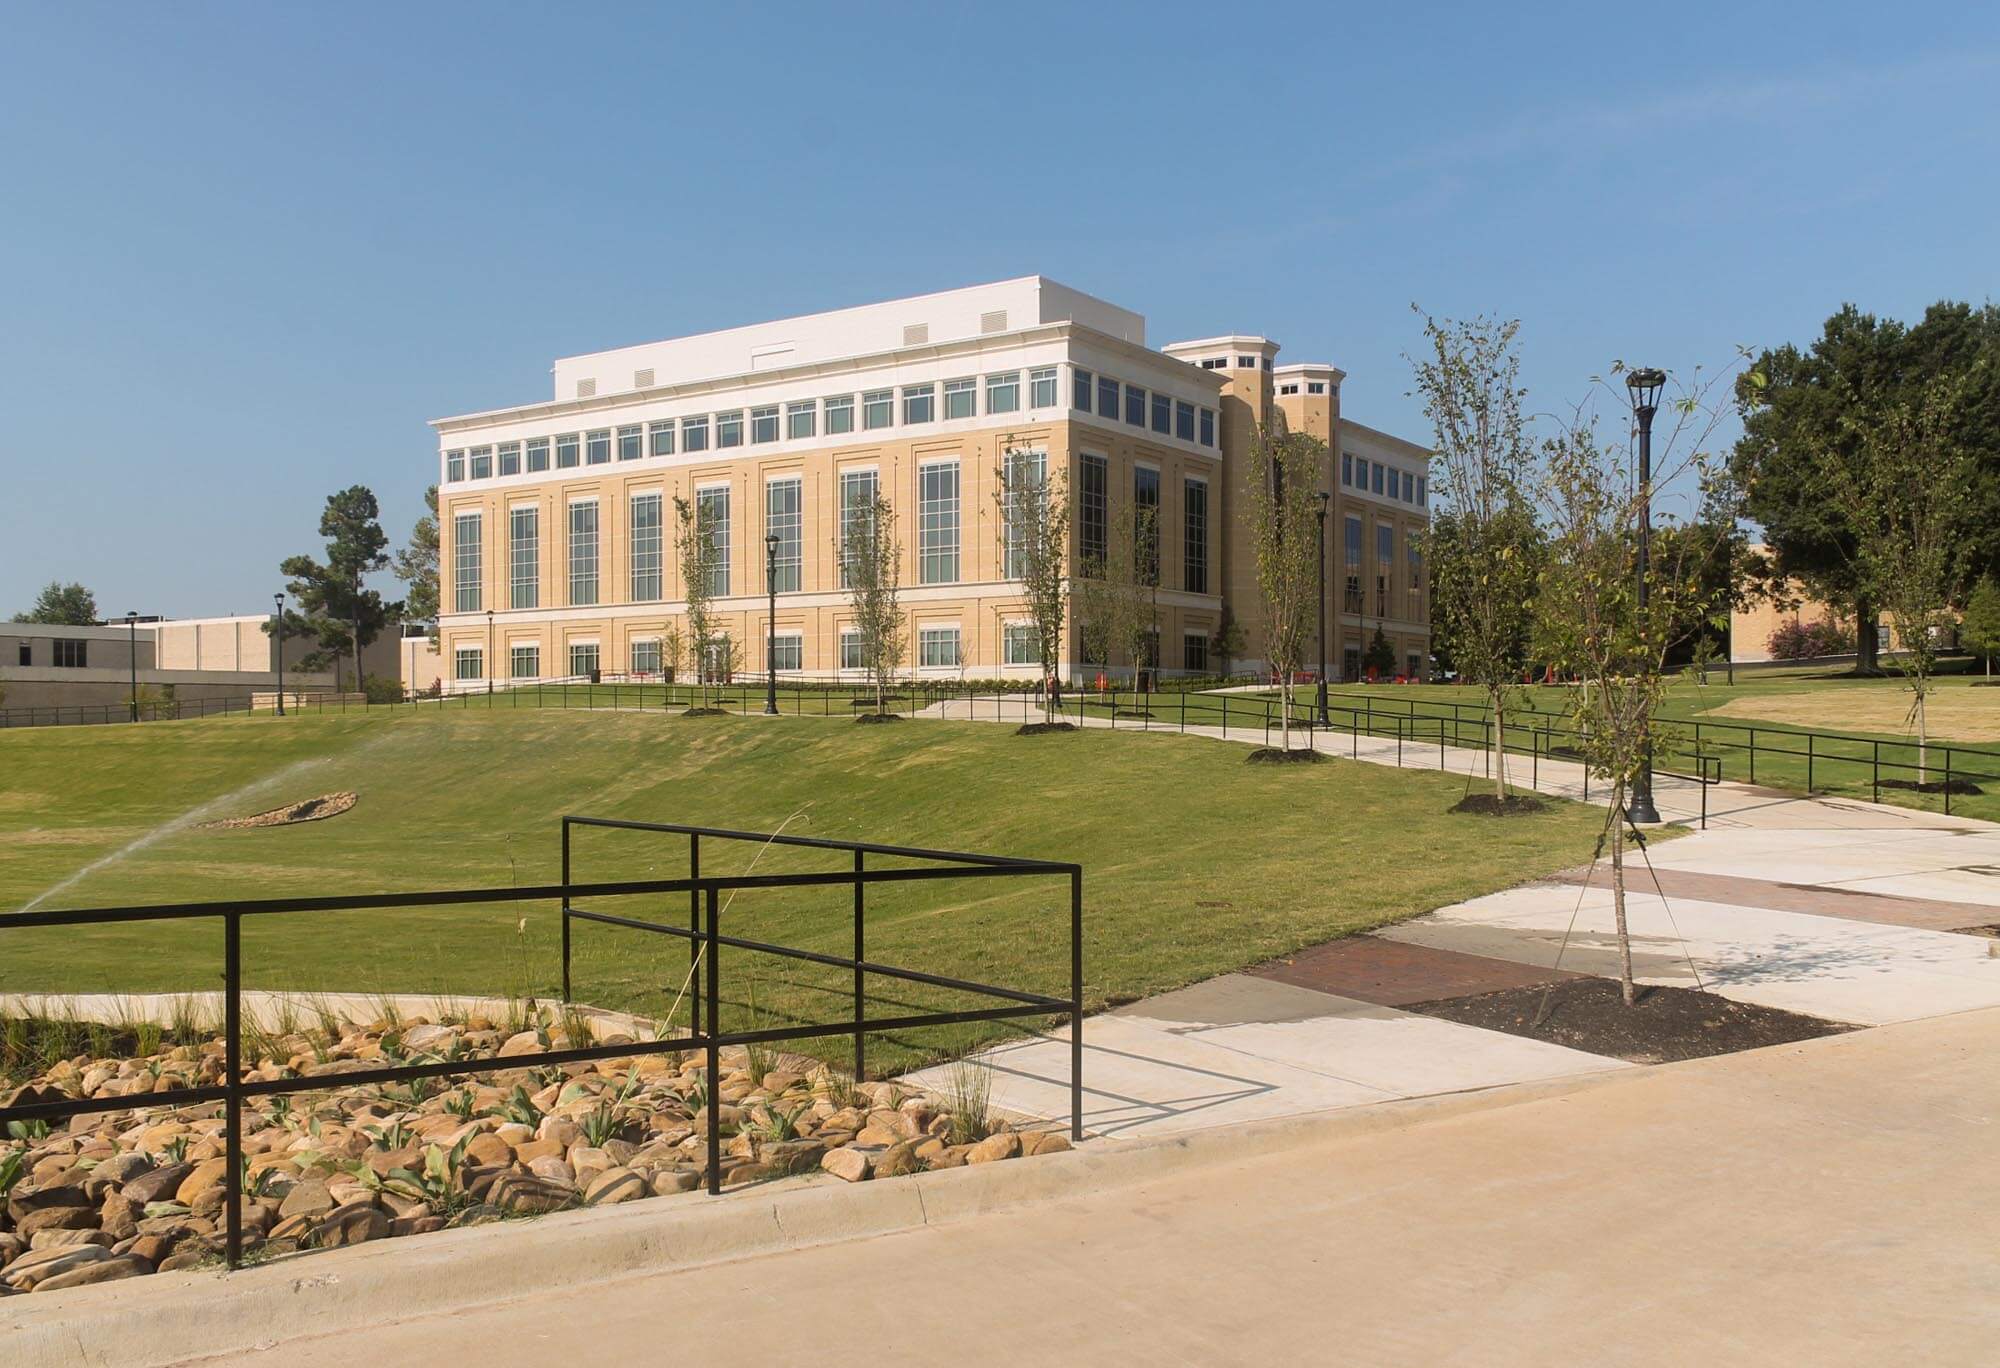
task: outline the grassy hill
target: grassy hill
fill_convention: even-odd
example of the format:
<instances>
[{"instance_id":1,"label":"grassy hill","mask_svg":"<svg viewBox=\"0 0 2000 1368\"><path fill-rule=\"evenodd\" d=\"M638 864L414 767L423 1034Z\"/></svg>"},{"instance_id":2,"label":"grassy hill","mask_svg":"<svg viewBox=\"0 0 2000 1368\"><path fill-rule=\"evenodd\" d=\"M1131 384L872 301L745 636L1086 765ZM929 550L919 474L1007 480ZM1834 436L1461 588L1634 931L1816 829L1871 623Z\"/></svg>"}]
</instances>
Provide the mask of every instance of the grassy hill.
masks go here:
<instances>
[{"instance_id":1,"label":"grassy hill","mask_svg":"<svg viewBox=\"0 0 2000 1368\"><path fill-rule=\"evenodd\" d=\"M476 709L461 713L229 719L0 734L0 908L90 906L248 896L499 886L557 881L561 814L631 817L1077 861L1085 865L1087 998L1092 1005L1128 1000L1575 864L1589 856L1602 814L1573 805L1509 823L1446 814L1465 781L1342 761L1300 768L1246 765L1243 748L1188 737L1096 733L1017 738L1008 726L921 720L867 728L835 720ZM559 981L558 911L545 904L255 917L245 928L245 982L260 987L552 997ZM870 958L1045 991L1067 991L1067 886L991 880L870 890ZM218 985L220 924L184 923L0 932L0 992L157 991ZM679 993L688 965L684 943L612 928L578 927L577 997L657 1013ZM837 952L850 948L850 894L843 890L746 891L727 909L726 931ZM722 963L734 1014L770 1019L845 1011L845 975L730 951ZM577 879L684 875L685 843L674 837L593 831L578 842ZM360 795L353 810L321 822L272 829L210 829L200 824L344 789ZM704 849L704 872L842 867L844 857L768 848ZM684 920L684 896L604 905L625 914ZM884 1001L941 1004L948 996L883 982Z\"/></svg>"}]
</instances>

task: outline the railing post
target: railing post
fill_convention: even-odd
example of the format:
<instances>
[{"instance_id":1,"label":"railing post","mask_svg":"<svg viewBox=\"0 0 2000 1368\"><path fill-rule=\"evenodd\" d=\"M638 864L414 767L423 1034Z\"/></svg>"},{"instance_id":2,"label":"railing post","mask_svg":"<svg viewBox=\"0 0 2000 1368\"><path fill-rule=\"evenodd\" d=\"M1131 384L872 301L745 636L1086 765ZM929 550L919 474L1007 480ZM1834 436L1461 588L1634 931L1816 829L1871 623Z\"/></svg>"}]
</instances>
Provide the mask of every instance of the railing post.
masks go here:
<instances>
[{"instance_id":1,"label":"railing post","mask_svg":"<svg viewBox=\"0 0 2000 1368\"><path fill-rule=\"evenodd\" d=\"M1538 791L1539 783L1539 756L1542 745L1543 730L1535 729L1531 727L1530 731L1532 755L1531 766L1531 791Z\"/></svg>"},{"instance_id":2,"label":"railing post","mask_svg":"<svg viewBox=\"0 0 2000 1368\"><path fill-rule=\"evenodd\" d=\"M1879 770L1880 756L1880 739L1872 741L1871 774L1871 800L1880 803L1879 789L1880 785Z\"/></svg>"},{"instance_id":3,"label":"railing post","mask_svg":"<svg viewBox=\"0 0 2000 1368\"><path fill-rule=\"evenodd\" d=\"M1754 785L1756 781L1756 729L1752 726L1749 730L1750 743L1749 750L1749 782Z\"/></svg>"},{"instance_id":4,"label":"railing post","mask_svg":"<svg viewBox=\"0 0 2000 1368\"><path fill-rule=\"evenodd\" d=\"M1947 745L1944 749L1945 759L1945 775L1943 791L1943 806L1944 814L1949 816L1951 812L1952 780L1952 749Z\"/></svg>"},{"instance_id":5,"label":"railing post","mask_svg":"<svg viewBox=\"0 0 2000 1368\"><path fill-rule=\"evenodd\" d=\"M718 899L716 887L710 885L706 897L706 931L705 940L708 1026L706 1053L708 1096L707 1154L708 1170L708 1188L711 1195L719 1195L721 1190L720 1071L720 1062L717 1024L719 1020L719 981L717 951Z\"/></svg>"},{"instance_id":6,"label":"railing post","mask_svg":"<svg viewBox=\"0 0 2000 1368\"><path fill-rule=\"evenodd\" d=\"M566 814L561 820L561 880L563 887L561 902L562 999L565 1005L573 1001L571 979L571 911L569 887L571 883L571 822Z\"/></svg>"},{"instance_id":7,"label":"railing post","mask_svg":"<svg viewBox=\"0 0 2000 1368\"><path fill-rule=\"evenodd\" d=\"M1815 733L1808 731L1808 771L1806 789L1807 796L1811 796L1813 789Z\"/></svg>"},{"instance_id":8,"label":"railing post","mask_svg":"<svg viewBox=\"0 0 2000 1368\"><path fill-rule=\"evenodd\" d=\"M1078 868L1071 873L1071 974L1072 980L1071 1003L1071 1138L1074 1143L1083 1140L1082 1057L1083 973L1082 928L1082 870Z\"/></svg>"},{"instance_id":9,"label":"railing post","mask_svg":"<svg viewBox=\"0 0 2000 1368\"><path fill-rule=\"evenodd\" d=\"M856 877L853 892L854 925L853 936L855 965L853 979L854 1002L853 1009L854 1030L853 1039L854 1063L853 1076L856 1083L866 1079L863 1023L865 1019L865 975L860 963L865 957L864 915L865 903L864 895L865 883L858 877L864 870L864 853L857 848L853 861Z\"/></svg>"},{"instance_id":10,"label":"railing post","mask_svg":"<svg viewBox=\"0 0 2000 1368\"><path fill-rule=\"evenodd\" d=\"M691 1033L698 1035L702 1033L702 1000L699 980L695 977L701 962L701 944L698 939L701 929L701 891L697 886L690 889L690 927L691 937L689 941ZM699 835L690 833L689 877L690 881L699 880ZM708 1032L713 1035L714 1028L712 1020Z\"/></svg>"},{"instance_id":11,"label":"railing post","mask_svg":"<svg viewBox=\"0 0 2000 1368\"><path fill-rule=\"evenodd\" d=\"M229 1269L239 1268L242 1254L242 1124L240 912L225 913L225 1077L227 1124L225 1147L226 1185L226 1259Z\"/></svg>"}]
</instances>

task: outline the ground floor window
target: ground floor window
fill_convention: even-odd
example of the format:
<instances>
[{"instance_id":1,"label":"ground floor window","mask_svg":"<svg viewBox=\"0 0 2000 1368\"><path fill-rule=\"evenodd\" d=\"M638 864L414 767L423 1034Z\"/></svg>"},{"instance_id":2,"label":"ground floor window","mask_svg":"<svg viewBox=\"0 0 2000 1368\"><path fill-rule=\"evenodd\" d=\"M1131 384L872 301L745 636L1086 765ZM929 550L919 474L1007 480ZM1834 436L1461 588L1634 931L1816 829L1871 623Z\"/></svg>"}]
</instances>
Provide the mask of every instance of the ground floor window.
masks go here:
<instances>
[{"instance_id":1,"label":"ground floor window","mask_svg":"<svg viewBox=\"0 0 2000 1368\"><path fill-rule=\"evenodd\" d=\"M770 668L774 671L799 671L803 669L803 639L801 634L778 634L769 642Z\"/></svg>"},{"instance_id":2,"label":"ground floor window","mask_svg":"<svg viewBox=\"0 0 2000 1368\"><path fill-rule=\"evenodd\" d=\"M569 649L569 672L570 676L587 677L598 671L600 664L599 644L593 643L573 643Z\"/></svg>"},{"instance_id":3,"label":"ground floor window","mask_svg":"<svg viewBox=\"0 0 2000 1368\"><path fill-rule=\"evenodd\" d=\"M483 651L477 647L460 647L454 651L454 677L458 680L477 680L484 677L483 660Z\"/></svg>"},{"instance_id":4,"label":"ground floor window","mask_svg":"<svg viewBox=\"0 0 2000 1368\"><path fill-rule=\"evenodd\" d=\"M1344 648L1342 658L1342 674L1344 679L1350 682L1358 681L1361 677L1361 651L1358 645L1350 644Z\"/></svg>"},{"instance_id":5,"label":"ground floor window","mask_svg":"<svg viewBox=\"0 0 2000 1368\"><path fill-rule=\"evenodd\" d=\"M1007 665L1039 665L1041 660L1038 638L1032 623L1008 623L1003 626L1003 663Z\"/></svg>"},{"instance_id":6,"label":"ground floor window","mask_svg":"<svg viewBox=\"0 0 2000 1368\"><path fill-rule=\"evenodd\" d=\"M1185 669L1197 673L1206 673L1208 669L1208 639L1205 634L1194 632L1184 633L1183 657Z\"/></svg>"},{"instance_id":7,"label":"ground floor window","mask_svg":"<svg viewBox=\"0 0 2000 1368\"><path fill-rule=\"evenodd\" d=\"M540 676L539 649L538 645L518 645L510 647L510 679L534 679Z\"/></svg>"},{"instance_id":8,"label":"ground floor window","mask_svg":"<svg viewBox=\"0 0 2000 1368\"><path fill-rule=\"evenodd\" d=\"M840 668L844 670L858 670L866 668L861 634L858 630L848 629L842 631L840 639Z\"/></svg>"},{"instance_id":9,"label":"ground floor window","mask_svg":"<svg viewBox=\"0 0 2000 1368\"><path fill-rule=\"evenodd\" d=\"M923 627L919 634L919 664L925 668L954 667L961 663L961 636L959 626L945 627Z\"/></svg>"},{"instance_id":10,"label":"ground floor window","mask_svg":"<svg viewBox=\"0 0 2000 1368\"><path fill-rule=\"evenodd\" d=\"M630 645L630 671L635 674L658 674L661 670L661 643L656 640L635 640Z\"/></svg>"}]
</instances>

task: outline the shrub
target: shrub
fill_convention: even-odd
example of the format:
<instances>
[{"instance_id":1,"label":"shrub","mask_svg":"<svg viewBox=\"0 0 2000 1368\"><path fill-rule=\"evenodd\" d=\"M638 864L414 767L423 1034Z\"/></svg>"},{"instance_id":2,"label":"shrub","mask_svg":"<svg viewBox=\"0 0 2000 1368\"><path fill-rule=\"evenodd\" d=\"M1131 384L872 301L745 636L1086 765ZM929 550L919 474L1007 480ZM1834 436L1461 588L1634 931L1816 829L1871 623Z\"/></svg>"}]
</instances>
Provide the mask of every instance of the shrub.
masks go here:
<instances>
[{"instance_id":1,"label":"shrub","mask_svg":"<svg viewBox=\"0 0 2000 1368\"><path fill-rule=\"evenodd\" d=\"M400 680L374 675L369 675L364 678L363 691L367 702L371 704L388 704L399 703L404 700L404 691Z\"/></svg>"},{"instance_id":2,"label":"shrub","mask_svg":"<svg viewBox=\"0 0 2000 1368\"><path fill-rule=\"evenodd\" d=\"M1810 624L1794 621L1781 625L1768 639L1767 648L1772 658L1782 660L1805 660L1818 657L1851 653L1857 648L1852 629L1837 620L1823 619Z\"/></svg>"}]
</instances>

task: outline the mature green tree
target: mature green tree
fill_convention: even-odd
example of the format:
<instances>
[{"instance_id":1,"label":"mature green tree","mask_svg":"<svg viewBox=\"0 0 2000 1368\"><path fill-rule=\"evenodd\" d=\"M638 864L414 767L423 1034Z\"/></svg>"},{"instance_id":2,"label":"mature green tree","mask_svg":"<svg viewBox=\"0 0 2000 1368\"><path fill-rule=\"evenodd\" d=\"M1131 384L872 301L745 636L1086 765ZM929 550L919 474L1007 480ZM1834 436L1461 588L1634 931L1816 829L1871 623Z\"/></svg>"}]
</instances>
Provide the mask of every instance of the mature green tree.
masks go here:
<instances>
[{"instance_id":1,"label":"mature green tree","mask_svg":"<svg viewBox=\"0 0 2000 1368\"><path fill-rule=\"evenodd\" d=\"M1519 324L1481 318L1462 323L1425 318L1425 355L1413 361L1416 385L1435 430L1435 448L1430 487L1450 522L1449 539L1423 538L1435 613L1447 624L1452 661L1461 679L1485 689L1494 720L1492 773L1497 797L1506 796L1507 770L1504 729L1511 689L1519 683L1533 622L1533 599L1542 542L1528 494L1533 450L1522 420L1516 341Z\"/></svg>"},{"instance_id":2,"label":"mature green tree","mask_svg":"<svg viewBox=\"0 0 2000 1368\"><path fill-rule=\"evenodd\" d=\"M1887 608L1902 648L1895 665L1909 679L1913 700L1910 717L1916 733L1919 784L1927 779L1927 699L1933 688L1939 631L1948 624L1950 605L1962 599L1968 555L1960 518L1972 486L1974 460L1958 439L1964 430L1961 409L1976 381L1971 373L1940 373L1925 384L1914 399L1899 396L1883 407L1856 397L1843 421L1853 440L1854 460L1827 462L1826 501L1840 509L1854 532L1856 578L1870 597Z\"/></svg>"},{"instance_id":3,"label":"mature green tree","mask_svg":"<svg viewBox=\"0 0 2000 1368\"><path fill-rule=\"evenodd\" d=\"M1994 655L2000 654L2000 580L1990 573L1981 578L1969 598L1960 628L1961 645L1976 655L1984 657L1987 676L1992 676Z\"/></svg>"},{"instance_id":4,"label":"mature green tree","mask_svg":"<svg viewBox=\"0 0 2000 1368\"><path fill-rule=\"evenodd\" d=\"M361 689L360 652L377 637L399 605L391 605L365 583L366 576L388 567L387 538L380 526L378 500L366 487L356 485L328 496L318 529L326 541L325 561L303 554L286 558L279 568L290 578L287 587L294 601L286 613L286 632L314 638L318 648L299 662L305 668L337 667L343 653L353 662L353 688Z\"/></svg>"},{"instance_id":5,"label":"mature green tree","mask_svg":"<svg viewBox=\"0 0 2000 1368\"><path fill-rule=\"evenodd\" d=\"M15 616L14 621L47 625L88 626L100 622L99 612L93 593L81 584L51 581L40 593L33 607Z\"/></svg>"},{"instance_id":6,"label":"mature green tree","mask_svg":"<svg viewBox=\"0 0 2000 1368\"><path fill-rule=\"evenodd\" d=\"M1962 544L1975 571L2000 570L2000 308L1944 302L1930 306L1921 322L1910 327L1845 306L1826 321L1821 335L1805 351L1789 344L1763 353L1737 380L1737 407L1744 427L1732 460L1732 474L1745 490L1744 512L1762 526L1776 578L1800 580L1816 597L1851 606L1857 625L1858 672L1877 672L1879 601L1868 591L1848 506L1824 497L1829 482L1852 484L1861 478L1863 430L1847 420L1855 403L1885 412L1900 401L1915 402L1924 384L1947 372L1969 372L1982 357L1990 360L1960 406L1953 440L1973 457L1968 489L1954 515L1953 537Z\"/></svg>"},{"instance_id":7,"label":"mature green tree","mask_svg":"<svg viewBox=\"0 0 2000 1368\"><path fill-rule=\"evenodd\" d=\"M394 573L408 585L404 606L404 616L407 621L429 624L429 640L434 647L438 642L439 586L439 528L437 516L438 489L434 483L425 492L426 513L416 520L407 546L395 554Z\"/></svg>"},{"instance_id":8,"label":"mature green tree","mask_svg":"<svg viewBox=\"0 0 2000 1368\"><path fill-rule=\"evenodd\" d=\"M1393 679L1397 666L1395 652L1382 627L1378 624L1368 645L1363 653L1362 662L1364 670L1373 672L1373 677L1379 681Z\"/></svg>"}]
</instances>

